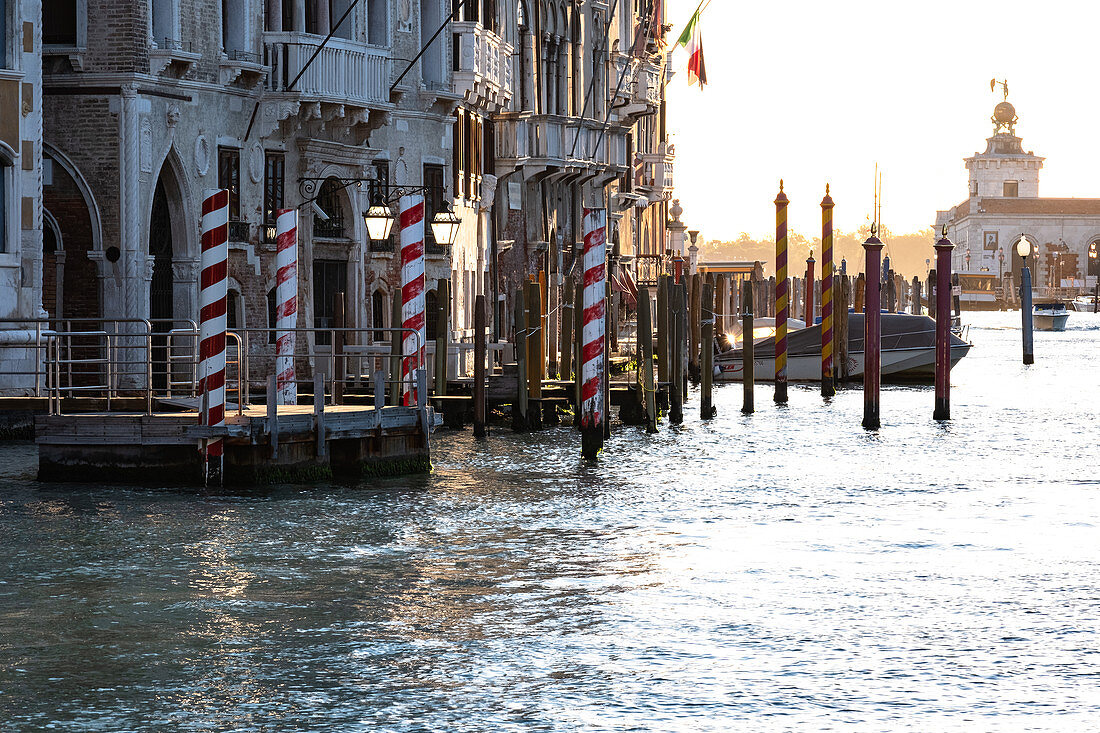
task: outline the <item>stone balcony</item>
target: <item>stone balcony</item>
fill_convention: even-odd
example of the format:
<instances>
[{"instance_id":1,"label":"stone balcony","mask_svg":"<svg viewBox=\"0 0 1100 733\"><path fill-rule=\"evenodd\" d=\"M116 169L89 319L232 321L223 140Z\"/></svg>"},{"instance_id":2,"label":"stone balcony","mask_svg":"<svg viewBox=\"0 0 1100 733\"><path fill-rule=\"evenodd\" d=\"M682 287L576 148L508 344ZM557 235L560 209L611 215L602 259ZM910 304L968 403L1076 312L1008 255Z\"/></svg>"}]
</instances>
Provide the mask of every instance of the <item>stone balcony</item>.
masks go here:
<instances>
[{"instance_id":1,"label":"stone balcony","mask_svg":"<svg viewBox=\"0 0 1100 733\"><path fill-rule=\"evenodd\" d=\"M497 164L498 175L504 175L514 169L522 169L524 179L547 173L570 174L589 180L598 179L596 186L620 176L627 168L625 130L613 126L605 129L601 121L574 117L522 113L502 116L496 120Z\"/></svg>"},{"instance_id":2,"label":"stone balcony","mask_svg":"<svg viewBox=\"0 0 1100 733\"><path fill-rule=\"evenodd\" d=\"M657 112L661 102L663 71L661 66L648 60L621 55L615 59L615 77L611 79L612 89L619 89L614 98L614 107L621 117L635 119ZM622 75L622 85L618 83Z\"/></svg>"},{"instance_id":3,"label":"stone balcony","mask_svg":"<svg viewBox=\"0 0 1100 733\"><path fill-rule=\"evenodd\" d=\"M667 142L662 142L656 152L645 153L641 152L637 154L638 161L641 165L640 180L636 186L637 192L646 196L652 202L670 199L674 186L674 169L675 147Z\"/></svg>"},{"instance_id":4,"label":"stone balcony","mask_svg":"<svg viewBox=\"0 0 1100 733\"><path fill-rule=\"evenodd\" d=\"M391 60L389 50L339 38L332 38L289 92L303 102L316 102L364 108L388 107ZM272 69L266 81L266 89L270 92L284 92L321 45L324 37L302 33L263 33L264 64Z\"/></svg>"},{"instance_id":5,"label":"stone balcony","mask_svg":"<svg viewBox=\"0 0 1100 733\"><path fill-rule=\"evenodd\" d=\"M452 23L454 60L452 76L454 92L463 95L467 102L489 113L506 112L510 106L513 96L513 47L494 33L486 29L479 22L464 21Z\"/></svg>"}]
</instances>

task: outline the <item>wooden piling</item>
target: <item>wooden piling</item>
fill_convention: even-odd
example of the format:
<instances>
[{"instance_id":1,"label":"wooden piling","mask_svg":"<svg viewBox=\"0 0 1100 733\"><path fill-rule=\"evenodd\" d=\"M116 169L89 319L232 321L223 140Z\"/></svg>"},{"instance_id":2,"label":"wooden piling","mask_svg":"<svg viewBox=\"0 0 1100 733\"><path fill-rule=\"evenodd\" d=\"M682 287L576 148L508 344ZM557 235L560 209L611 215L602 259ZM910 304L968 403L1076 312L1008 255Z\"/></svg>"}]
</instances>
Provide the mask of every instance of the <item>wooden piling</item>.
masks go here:
<instances>
[{"instance_id":1,"label":"wooden piling","mask_svg":"<svg viewBox=\"0 0 1100 733\"><path fill-rule=\"evenodd\" d=\"M547 373L549 379L558 379L560 374L559 367L560 362L558 357L560 341L560 333L559 325L561 318L560 298L561 294L561 275L558 269L558 244L555 237L551 237L549 249L550 276L548 282L547 305L547 354L548 358Z\"/></svg>"},{"instance_id":2,"label":"wooden piling","mask_svg":"<svg viewBox=\"0 0 1100 733\"><path fill-rule=\"evenodd\" d=\"M701 341L702 295L702 278L696 273L691 276L691 298L690 317L689 374L693 380L699 381L701 374L700 370L701 358L700 345Z\"/></svg>"},{"instance_id":3,"label":"wooden piling","mask_svg":"<svg viewBox=\"0 0 1100 733\"><path fill-rule=\"evenodd\" d=\"M754 301L753 286L751 282L744 284L744 290L742 302L742 320L743 404L742 413L749 414L754 413L754 354L753 331L754 312L753 305Z\"/></svg>"},{"instance_id":4,"label":"wooden piling","mask_svg":"<svg viewBox=\"0 0 1100 733\"><path fill-rule=\"evenodd\" d=\"M436 314L426 314L436 319L437 329L435 342L435 361L433 387L435 395L447 395L447 362L449 339L450 284L448 279L439 279L437 285L437 300L438 306Z\"/></svg>"},{"instance_id":5,"label":"wooden piling","mask_svg":"<svg viewBox=\"0 0 1100 733\"><path fill-rule=\"evenodd\" d=\"M669 382L668 345L668 286L670 278L666 275L658 276L655 321L657 350L657 376L659 384Z\"/></svg>"},{"instance_id":6,"label":"wooden piling","mask_svg":"<svg viewBox=\"0 0 1100 733\"><path fill-rule=\"evenodd\" d=\"M921 284L918 276L914 276L911 285L911 295L910 312L914 315L920 315L922 312L922 303Z\"/></svg>"},{"instance_id":7,"label":"wooden piling","mask_svg":"<svg viewBox=\"0 0 1100 733\"><path fill-rule=\"evenodd\" d=\"M391 325L394 330L390 331L391 339L391 348L389 381L390 386L389 405L394 406L400 405L403 391L402 382L402 349L403 335L400 329L402 322L402 298L400 288L393 295L391 313Z\"/></svg>"},{"instance_id":8,"label":"wooden piling","mask_svg":"<svg viewBox=\"0 0 1100 733\"><path fill-rule=\"evenodd\" d=\"M716 296L713 311L714 309L715 330L719 333L726 333L730 331L726 319L727 304L729 300L729 275L718 273L716 276Z\"/></svg>"},{"instance_id":9,"label":"wooden piling","mask_svg":"<svg viewBox=\"0 0 1100 733\"><path fill-rule=\"evenodd\" d=\"M514 315L515 327L514 346L517 363L516 386L516 397L512 412L514 430L521 431L528 429L528 386L529 382L528 365L528 341L527 324L528 308L526 302L528 289L522 284L514 293Z\"/></svg>"},{"instance_id":10,"label":"wooden piling","mask_svg":"<svg viewBox=\"0 0 1100 733\"><path fill-rule=\"evenodd\" d=\"M700 419L710 419L716 414L712 399L712 390L714 374L714 315L713 311L714 299L714 292L713 285L709 283L704 283L700 296L700 353L699 357L700 367Z\"/></svg>"},{"instance_id":11,"label":"wooden piling","mask_svg":"<svg viewBox=\"0 0 1100 733\"><path fill-rule=\"evenodd\" d=\"M560 379L569 380L572 374L572 359L574 306L574 296L573 279L567 278L564 285L564 296L562 304L561 343L561 347L558 374Z\"/></svg>"},{"instance_id":12,"label":"wooden piling","mask_svg":"<svg viewBox=\"0 0 1100 733\"><path fill-rule=\"evenodd\" d=\"M543 375L543 340L544 332L542 328L543 317L542 308L541 286L536 280L528 283L525 301L526 309L525 318L528 325L527 342L527 353L528 395L530 399L541 399L541 391ZM533 426L539 420L534 411L528 411L527 415L529 426Z\"/></svg>"},{"instance_id":13,"label":"wooden piling","mask_svg":"<svg viewBox=\"0 0 1100 733\"><path fill-rule=\"evenodd\" d=\"M656 409L656 389L654 379L653 341L651 304L648 286L640 286L638 290L638 343L639 381L644 405L646 426L647 432L653 433L657 432L656 422L657 418Z\"/></svg>"},{"instance_id":14,"label":"wooden piling","mask_svg":"<svg viewBox=\"0 0 1100 733\"><path fill-rule=\"evenodd\" d=\"M928 274L926 287L929 316L935 319L937 314L937 303L935 286L937 281L937 276L936 269L932 268Z\"/></svg>"},{"instance_id":15,"label":"wooden piling","mask_svg":"<svg viewBox=\"0 0 1100 733\"><path fill-rule=\"evenodd\" d=\"M681 424L683 420L683 396L682 389L683 379L681 355L682 338L683 334L684 294L684 288L682 284L677 283L670 286L670 300L669 331L671 347L669 397L670 403L669 420L670 424Z\"/></svg>"},{"instance_id":16,"label":"wooden piling","mask_svg":"<svg viewBox=\"0 0 1100 733\"><path fill-rule=\"evenodd\" d=\"M955 318L961 318L961 303L960 282L958 273L951 273L950 281L951 285L951 301Z\"/></svg>"},{"instance_id":17,"label":"wooden piling","mask_svg":"<svg viewBox=\"0 0 1100 733\"><path fill-rule=\"evenodd\" d=\"M850 278L842 275L836 279L836 294L837 303L834 311L836 318L836 343L835 350L837 361L834 371L836 379L841 382L846 382L850 379L849 358L849 311L852 295L852 288Z\"/></svg>"},{"instance_id":18,"label":"wooden piling","mask_svg":"<svg viewBox=\"0 0 1100 733\"><path fill-rule=\"evenodd\" d=\"M333 393L333 404L338 405L343 404L344 384L346 377L346 366L344 358L346 336L343 330L346 324L345 295L344 291L339 291L335 294L334 305L334 329L331 346L334 356Z\"/></svg>"},{"instance_id":19,"label":"wooden piling","mask_svg":"<svg viewBox=\"0 0 1100 733\"><path fill-rule=\"evenodd\" d=\"M487 335L487 304L485 295L477 295L475 300L474 319L474 367L472 396L473 400L473 434L475 438L482 438L486 436L486 414L487 410L486 393Z\"/></svg>"},{"instance_id":20,"label":"wooden piling","mask_svg":"<svg viewBox=\"0 0 1100 733\"><path fill-rule=\"evenodd\" d=\"M854 297L854 311L857 313L865 313L866 297L866 285L867 279L865 273L860 273L856 279L856 283Z\"/></svg>"},{"instance_id":21,"label":"wooden piling","mask_svg":"<svg viewBox=\"0 0 1100 733\"><path fill-rule=\"evenodd\" d=\"M1029 267L1025 264L1021 270L1021 307L1022 329L1023 363L1027 365L1034 363L1033 339L1033 312L1032 275Z\"/></svg>"}]
</instances>

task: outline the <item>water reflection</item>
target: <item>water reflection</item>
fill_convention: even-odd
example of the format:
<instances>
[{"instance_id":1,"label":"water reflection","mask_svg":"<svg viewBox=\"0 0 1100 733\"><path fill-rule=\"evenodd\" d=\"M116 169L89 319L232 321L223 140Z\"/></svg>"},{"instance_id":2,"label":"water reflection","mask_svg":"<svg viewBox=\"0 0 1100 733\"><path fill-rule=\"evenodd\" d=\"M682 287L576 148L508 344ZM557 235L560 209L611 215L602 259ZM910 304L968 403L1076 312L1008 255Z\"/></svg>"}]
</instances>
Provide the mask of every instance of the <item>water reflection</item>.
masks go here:
<instances>
[{"instance_id":1,"label":"water reflection","mask_svg":"<svg viewBox=\"0 0 1100 733\"><path fill-rule=\"evenodd\" d=\"M517 436L502 428L484 443L465 433L440 436L433 475L355 488L281 489L266 496L207 499L171 492L38 487L33 481L33 446L0 446L0 568L0 719L11 729L346 730L812 730L851 725L859 729L1087 729L1100 713L1100 694L1090 681L1098 664L1100 498L1095 490L1095 417L1100 387L1089 375L1100 332L1100 318L1075 313L1065 334L1036 334L1036 365L1019 364L1018 314L981 314L970 333L977 346L953 373L952 422L934 423L930 389L884 388L881 431L863 431L859 390L845 390L826 403L813 388L791 387L789 409L775 409L760 385L755 415L740 415L740 384L716 390L717 419L701 424L689 403L685 425L650 436L635 428L619 428L597 466L581 460L578 436L567 428Z\"/></svg>"}]
</instances>

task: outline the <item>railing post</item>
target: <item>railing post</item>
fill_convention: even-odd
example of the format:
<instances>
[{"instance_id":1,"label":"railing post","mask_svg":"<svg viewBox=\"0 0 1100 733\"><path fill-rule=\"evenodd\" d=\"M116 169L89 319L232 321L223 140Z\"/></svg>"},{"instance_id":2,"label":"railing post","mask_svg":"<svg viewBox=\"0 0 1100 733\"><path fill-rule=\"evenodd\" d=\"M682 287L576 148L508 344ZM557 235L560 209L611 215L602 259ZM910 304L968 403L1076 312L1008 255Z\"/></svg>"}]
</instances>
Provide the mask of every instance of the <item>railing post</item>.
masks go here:
<instances>
[{"instance_id":1,"label":"railing post","mask_svg":"<svg viewBox=\"0 0 1100 733\"><path fill-rule=\"evenodd\" d=\"M313 377L314 407L314 417L316 436L316 453L318 458L323 458L326 453L326 445L324 419L325 405L325 396L324 379L322 375L315 371Z\"/></svg>"},{"instance_id":2,"label":"railing post","mask_svg":"<svg viewBox=\"0 0 1100 733\"><path fill-rule=\"evenodd\" d=\"M385 397L386 381L385 372L381 369L374 371L373 380L373 392L374 406L375 410L380 412L385 407Z\"/></svg>"},{"instance_id":3,"label":"railing post","mask_svg":"<svg viewBox=\"0 0 1100 733\"><path fill-rule=\"evenodd\" d=\"M271 454L270 458L274 460L278 458L278 412L277 381L276 376L273 374L268 376L266 399L267 407L267 423L266 428L269 438L271 449Z\"/></svg>"}]
</instances>

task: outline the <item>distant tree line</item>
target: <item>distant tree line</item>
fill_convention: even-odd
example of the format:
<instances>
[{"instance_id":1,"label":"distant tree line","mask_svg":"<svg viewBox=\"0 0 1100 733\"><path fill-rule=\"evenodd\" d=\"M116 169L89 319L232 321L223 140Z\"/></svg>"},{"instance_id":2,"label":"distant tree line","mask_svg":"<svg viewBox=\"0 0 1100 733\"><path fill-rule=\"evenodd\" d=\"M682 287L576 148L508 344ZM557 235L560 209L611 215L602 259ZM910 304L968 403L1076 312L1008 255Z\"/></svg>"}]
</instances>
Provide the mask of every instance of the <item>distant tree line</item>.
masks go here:
<instances>
[{"instance_id":1,"label":"distant tree line","mask_svg":"<svg viewBox=\"0 0 1100 733\"><path fill-rule=\"evenodd\" d=\"M887 228L878 235L885 245L883 254L890 257L891 268L908 278L917 275L923 278L927 270L926 260L935 260L933 228L929 226L921 231L896 235ZM744 232L734 241L713 240L700 245L699 261L762 261L768 276L775 273L775 236L757 239ZM842 258L847 260L847 270L850 275L863 271L864 253L862 244L870 235L870 225L865 225L855 232L834 231L834 260L838 269ZM812 249L816 262L815 271L819 276L821 269L821 241L819 236L810 239L795 231L788 234L788 265L790 277L801 276L805 269L805 262Z\"/></svg>"}]
</instances>

